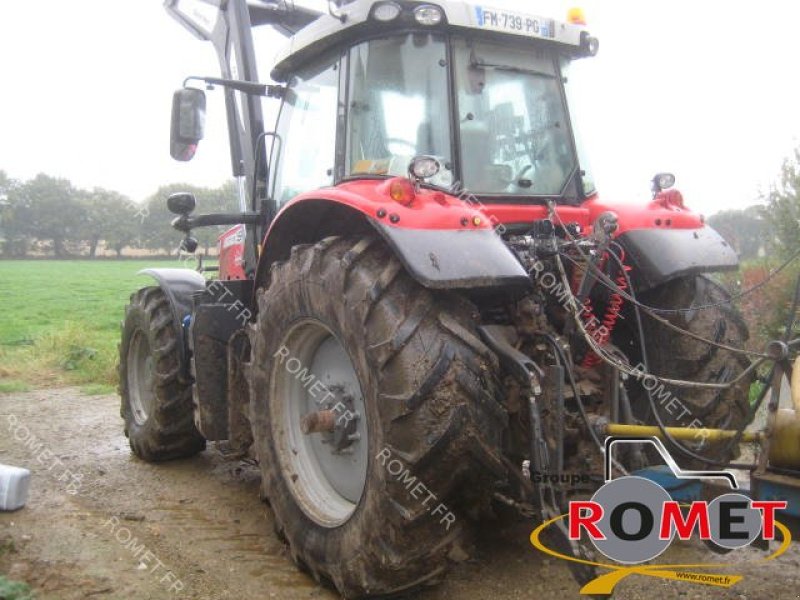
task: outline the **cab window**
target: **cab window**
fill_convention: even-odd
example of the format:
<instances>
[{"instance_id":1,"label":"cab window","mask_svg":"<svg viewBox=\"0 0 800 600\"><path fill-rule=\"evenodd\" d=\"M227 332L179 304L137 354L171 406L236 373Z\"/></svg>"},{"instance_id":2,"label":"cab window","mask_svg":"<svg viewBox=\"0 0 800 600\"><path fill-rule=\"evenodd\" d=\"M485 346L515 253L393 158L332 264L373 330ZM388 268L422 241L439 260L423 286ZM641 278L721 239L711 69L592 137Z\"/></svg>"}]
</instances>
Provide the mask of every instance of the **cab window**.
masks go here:
<instances>
[{"instance_id":1,"label":"cab window","mask_svg":"<svg viewBox=\"0 0 800 600\"><path fill-rule=\"evenodd\" d=\"M279 119L280 149L274 184L274 195L279 207L301 193L332 185L335 162L339 71L339 60L333 63L328 62L323 68L301 72L292 78L288 87Z\"/></svg>"}]
</instances>

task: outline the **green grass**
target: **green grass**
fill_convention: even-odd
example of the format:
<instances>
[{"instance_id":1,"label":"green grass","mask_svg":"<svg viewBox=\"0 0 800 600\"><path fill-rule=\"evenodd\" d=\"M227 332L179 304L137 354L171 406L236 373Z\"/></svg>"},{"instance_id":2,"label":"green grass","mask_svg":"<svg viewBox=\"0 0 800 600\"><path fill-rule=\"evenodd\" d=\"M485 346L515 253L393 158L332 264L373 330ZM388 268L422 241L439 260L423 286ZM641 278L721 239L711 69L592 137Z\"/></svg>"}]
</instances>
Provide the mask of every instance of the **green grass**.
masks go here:
<instances>
[{"instance_id":1,"label":"green grass","mask_svg":"<svg viewBox=\"0 0 800 600\"><path fill-rule=\"evenodd\" d=\"M14 379L0 379L0 393L5 393L26 392L31 390L31 387L28 383Z\"/></svg>"},{"instance_id":2,"label":"green grass","mask_svg":"<svg viewBox=\"0 0 800 600\"><path fill-rule=\"evenodd\" d=\"M20 582L10 581L0 574L0 599L5 600L33 600L34 597L28 585Z\"/></svg>"},{"instance_id":3,"label":"green grass","mask_svg":"<svg viewBox=\"0 0 800 600\"><path fill-rule=\"evenodd\" d=\"M178 261L142 261L36 260L32 261L0 261L0 388L0 392L22 391L28 388L67 384L83 385L86 392L96 394L113 392L116 385L116 363L121 321L131 293L140 287L154 284L153 280L144 276L137 276L137 272L149 266L180 266Z\"/></svg>"}]
</instances>

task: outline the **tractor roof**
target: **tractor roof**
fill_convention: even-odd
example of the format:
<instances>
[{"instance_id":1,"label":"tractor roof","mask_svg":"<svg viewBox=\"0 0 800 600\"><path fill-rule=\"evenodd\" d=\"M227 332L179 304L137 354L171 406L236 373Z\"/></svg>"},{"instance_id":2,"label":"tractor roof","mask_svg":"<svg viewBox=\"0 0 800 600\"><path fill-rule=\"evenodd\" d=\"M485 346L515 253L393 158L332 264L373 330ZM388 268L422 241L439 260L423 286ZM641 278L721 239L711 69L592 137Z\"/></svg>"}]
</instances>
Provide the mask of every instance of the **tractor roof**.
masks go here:
<instances>
[{"instance_id":1,"label":"tractor roof","mask_svg":"<svg viewBox=\"0 0 800 600\"><path fill-rule=\"evenodd\" d=\"M404 0L354 0L327 14L320 15L289 38L287 46L278 55L272 77L275 81L283 81L293 71L335 47L352 45L360 40L396 32L428 30L432 31L465 30L503 37L509 40L517 39L540 40L561 46L564 53L579 56L593 54L588 50L589 35L584 26L561 22L515 10L498 9L478 3L458 0L437 0L433 2L424 2ZM441 10L441 21L433 25L422 25L415 16L422 6ZM394 19L382 21L375 17L379 8L389 14L401 10ZM396 8L380 8L391 4ZM251 1L251 16L255 4Z\"/></svg>"}]
</instances>

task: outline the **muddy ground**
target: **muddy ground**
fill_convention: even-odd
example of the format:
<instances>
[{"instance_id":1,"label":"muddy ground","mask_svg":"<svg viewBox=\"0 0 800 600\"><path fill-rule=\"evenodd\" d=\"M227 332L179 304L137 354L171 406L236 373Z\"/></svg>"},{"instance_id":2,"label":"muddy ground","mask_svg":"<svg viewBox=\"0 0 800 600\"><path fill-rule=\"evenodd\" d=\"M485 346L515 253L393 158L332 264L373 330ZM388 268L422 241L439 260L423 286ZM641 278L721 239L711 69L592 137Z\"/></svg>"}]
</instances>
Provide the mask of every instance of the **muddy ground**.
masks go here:
<instances>
[{"instance_id":1,"label":"muddy ground","mask_svg":"<svg viewBox=\"0 0 800 600\"><path fill-rule=\"evenodd\" d=\"M70 388L0 396L0 463L27 467L34 472L28 507L13 513L0 513L0 574L30 583L40 599L262 599L335 599L339 596L297 570L273 531L269 508L258 500L258 473L255 467L242 461L226 461L213 448L192 459L155 466L132 457L121 427L116 396L87 397ZM420 600L438 600L468 598L496 600L578 598L577 588L564 565L537 553L527 541L532 525L521 523L501 528L491 523L483 527L475 558L454 565L445 583L408 597ZM753 549L740 550L725 558L740 565L729 571L745 575L745 579L728 591L640 576L629 577L618 589L615 598L668 598L800 599L800 550L798 545L772 563L754 563L764 555ZM697 543L675 544L662 559L674 563L699 562L713 558ZM83 474L80 481L70 478L73 473Z\"/></svg>"}]
</instances>

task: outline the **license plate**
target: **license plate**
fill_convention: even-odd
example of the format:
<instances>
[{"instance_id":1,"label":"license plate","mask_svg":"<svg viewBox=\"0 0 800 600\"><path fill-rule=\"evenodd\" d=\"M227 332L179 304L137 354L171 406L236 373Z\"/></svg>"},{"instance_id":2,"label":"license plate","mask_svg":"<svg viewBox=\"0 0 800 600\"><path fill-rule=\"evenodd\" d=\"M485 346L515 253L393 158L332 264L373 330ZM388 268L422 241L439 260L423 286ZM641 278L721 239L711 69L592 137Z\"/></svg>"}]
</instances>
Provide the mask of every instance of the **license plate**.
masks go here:
<instances>
[{"instance_id":1,"label":"license plate","mask_svg":"<svg viewBox=\"0 0 800 600\"><path fill-rule=\"evenodd\" d=\"M555 38L555 22L552 20L507 10L476 6L477 26L484 29L526 35L536 37Z\"/></svg>"}]
</instances>

